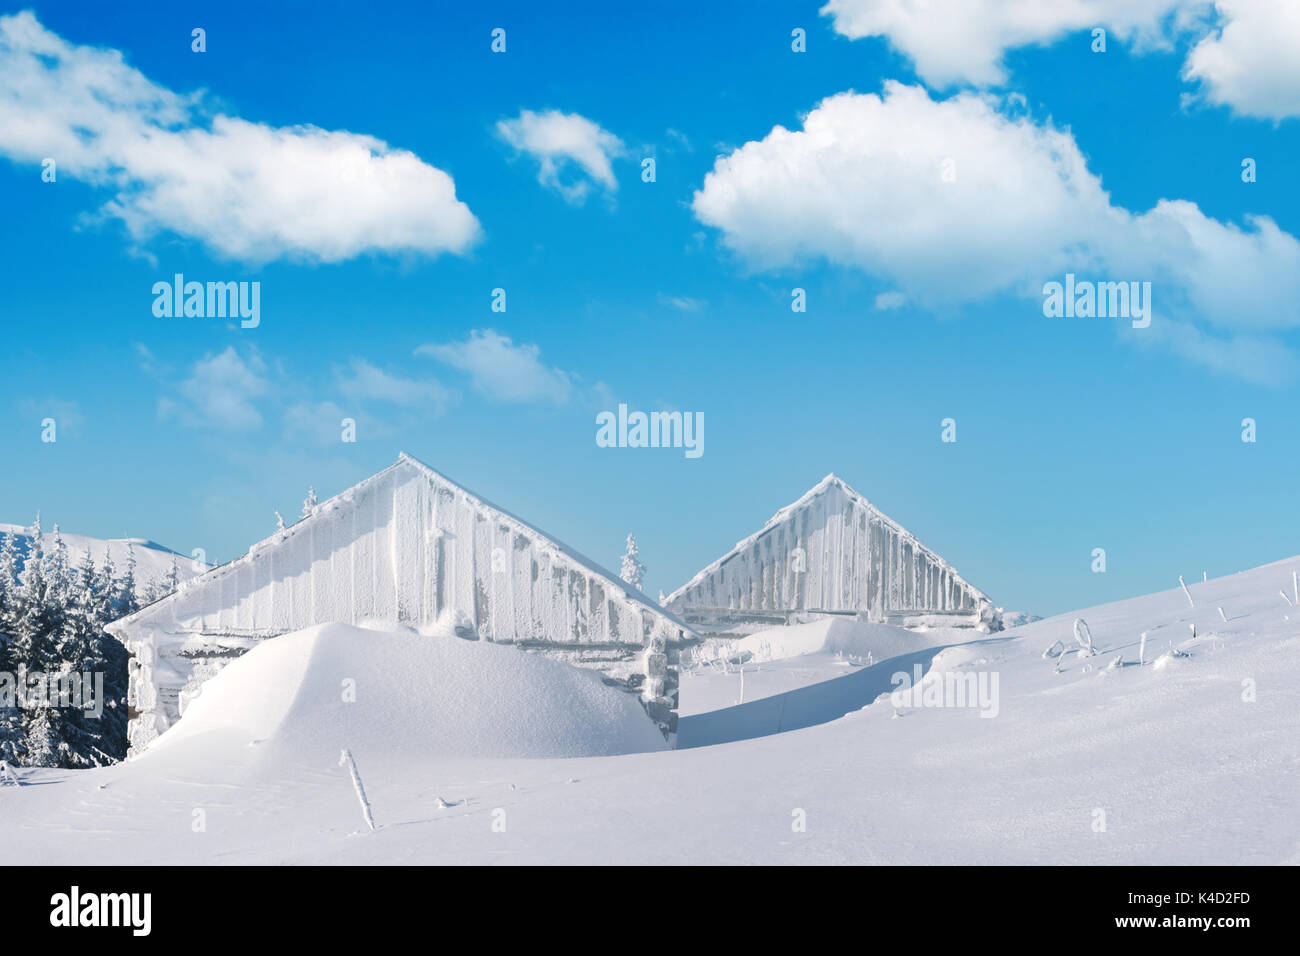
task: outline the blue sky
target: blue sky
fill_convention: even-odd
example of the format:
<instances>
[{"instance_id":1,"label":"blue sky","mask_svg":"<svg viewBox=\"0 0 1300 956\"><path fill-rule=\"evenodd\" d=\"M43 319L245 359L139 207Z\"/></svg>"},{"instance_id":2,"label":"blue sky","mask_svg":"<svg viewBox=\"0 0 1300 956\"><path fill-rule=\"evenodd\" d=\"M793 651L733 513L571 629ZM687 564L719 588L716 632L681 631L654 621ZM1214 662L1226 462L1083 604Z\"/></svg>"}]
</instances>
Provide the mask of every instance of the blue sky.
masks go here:
<instances>
[{"instance_id":1,"label":"blue sky","mask_svg":"<svg viewBox=\"0 0 1300 956\"><path fill-rule=\"evenodd\" d=\"M952 45L926 23L888 22L868 0L841 0L839 18L808 4L657 4L645 10L593 2L548 15L533 4L113 4L0 4L2 14L31 10L0 42L1 303L6 339L0 388L0 521L27 523L35 512L81 534L144 537L227 561L296 514L309 483L325 498L388 465L402 449L614 569L628 531L638 535L649 594L671 590L833 470L1006 607L1051 614L1291 556L1297 547L1296 240L1300 227L1296 76L1214 5L1154 0L1148 25L1129 6L1094 0L1097 22L1110 24L1105 53L1092 52L1090 28L1060 22L1026 45L1013 22ZM1045 318L1039 286L1064 275L1154 282L1152 329L1130 329L1126 320ZM596 447L595 414L617 405L704 413L706 452ZM179 272L199 281L260 281L261 325L251 330L218 318L156 318L151 287ZM382 140L350 179L330 164L345 133ZM310 203L282 203L281 182L312 187ZM117 100L83 96L87 76L112 87ZM338 441L340 414L358 419L358 441ZM956 181L940 186L935 158L955 160ZM1232 62L1248 54L1257 81L1243 84ZM957 442L940 442L940 421L957 420ZM38 79L15 93L19 59ZM806 289L807 312L790 311L792 288ZM58 421L57 442L40 441L44 417ZM506 53L490 52L493 28L506 29ZM191 51L192 28L206 29L206 53ZM791 51L793 28L807 30L807 52ZM1242 158L1256 160L1257 182L1242 182ZM656 158L656 182L641 182L644 157ZM492 289L506 289L507 311L491 311ZM1257 421L1258 441L1240 440L1245 417ZM41 181L44 156L56 159L56 182ZM1107 573L1090 570L1097 547L1107 550Z\"/></svg>"}]
</instances>

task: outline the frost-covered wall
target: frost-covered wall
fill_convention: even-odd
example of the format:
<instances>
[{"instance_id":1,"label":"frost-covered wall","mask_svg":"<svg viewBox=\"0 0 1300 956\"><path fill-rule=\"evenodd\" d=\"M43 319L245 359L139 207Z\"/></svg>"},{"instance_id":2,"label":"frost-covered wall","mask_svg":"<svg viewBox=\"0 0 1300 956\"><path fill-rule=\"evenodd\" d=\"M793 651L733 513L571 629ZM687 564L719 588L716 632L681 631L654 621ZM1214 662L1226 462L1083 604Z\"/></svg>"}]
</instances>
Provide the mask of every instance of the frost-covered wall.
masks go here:
<instances>
[{"instance_id":1,"label":"frost-covered wall","mask_svg":"<svg viewBox=\"0 0 1300 956\"><path fill-rule=\"evenodd\" d=\"M133 654L129 691L131 748L138 753L175 721L206 679L261 640L318 623L382 620L515 646L603 672L606 682L636 694L670 740L676 731L677 650L689 634L683 624L634 591L527 524L479 498L405 454L394 466L318 506L313 514L254 547L247 555L191 581L171 596L109 627Z\"/></svg>"},{"instance_id":2,"label":"frost-covered wall","mask_svg":"<svg viewBox=\"0 0 1300 956\"><path fill-rule=\"evenodd\" d=\"M764 528L705 569L668 598L665 607L689 621L723 622L746 618L779 617L797 612L863 613L880 620L907 615L939 615L964 623L977 624L992 608L987 596L966 582L955 570L836 476L831 474L796 502L777 513Z\"/></svg>"}]
</instances>

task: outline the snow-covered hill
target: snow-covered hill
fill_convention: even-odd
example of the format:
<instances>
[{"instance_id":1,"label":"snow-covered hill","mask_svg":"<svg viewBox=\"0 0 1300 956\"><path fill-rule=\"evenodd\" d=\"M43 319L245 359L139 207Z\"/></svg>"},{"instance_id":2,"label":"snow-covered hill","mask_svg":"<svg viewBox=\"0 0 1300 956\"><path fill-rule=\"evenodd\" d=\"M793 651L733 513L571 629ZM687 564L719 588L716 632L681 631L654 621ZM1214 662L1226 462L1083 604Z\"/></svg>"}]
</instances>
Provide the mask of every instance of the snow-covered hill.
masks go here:
<instances>
[{"instance_id":1,"label":"snow-covered hill","mask_svg":"<svg viewBox=\"0 0 1300 956\"><path fill-rule=\"evenodd\" d=\"M262 750L261 725L245 727L214 703L208 715L238 746L204 750L180 738L132 763L91 771L23 770L24 788L0 787L0 858L15 862L283 863L472 862L627 863L1300 863L1300 608L1291 607L1297 558L1207 582L1180 588L1048 619L947 648L922 646L881 662L891 648L869 635L768 634L763 640L800 653L750 662L744 672L711 668L684 675L680 749L617 756L526 759L471 757L430 746L398 720L395 740L376 740L362 710L340 709L337 733L349 739L380 829L365 833L352 785L332 752ZM475 686L481 662L454 663L463 645L450 643L443 687ZM1075 617L1085 618L1097 655L1043 656L1058 644L1076 649ZM922 693L910 700L890 699L897 673L926 672ZM393 675L392 694L413 693L408 676ZM357 683L358 694L373 694L376 671ZM567 707L563 683L556 685L555 707ZM958 686L970 690L964 706L953 706ZM534 700L541 726L554 713ZM419 702L405 699L390 705L405 711Z\"/></svg>"},{"instance_id":2,"label":"snow-covered hill","mask_svg":"<svg viewBox=\"0 0 1300 956\"><path fill-rule=\"evenodd\" d=\"M61 531L61 536L68 551L70 565L75 568L88 550L96 564L101 564L107 552L120 574L125 567L129 553L133 553L136 561L136 580L142 587L153 581L167 578L175 561L179 581L185 581L200 574L206 568L187 555L180 554L152 541L138 538L102 539ZM31 545L30 528L11 524L0 523L0 534L14 533L19 553L26 555ZM53 531L42 532L43 548L52 547L54 540Z\"/></svg>"}]
</instances>

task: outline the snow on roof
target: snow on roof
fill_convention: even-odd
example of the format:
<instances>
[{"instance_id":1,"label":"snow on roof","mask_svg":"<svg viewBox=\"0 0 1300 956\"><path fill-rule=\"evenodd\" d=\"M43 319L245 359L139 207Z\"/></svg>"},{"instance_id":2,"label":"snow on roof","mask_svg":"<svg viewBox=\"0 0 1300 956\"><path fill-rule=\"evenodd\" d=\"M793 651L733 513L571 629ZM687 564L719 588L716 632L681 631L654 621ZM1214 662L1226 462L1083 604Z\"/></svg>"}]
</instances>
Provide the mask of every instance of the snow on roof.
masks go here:
<instances>
[{"instance_id":1,"label":"snow on roof","mask_svg":"<svg viewBox=\"0 0 1300 956\"><path fill-rule=\"evenodd\" d=\"M886 515L832 471L795 501L777 511L760 530L739 542L728 552L701 570L666 598L665 603L670 604L688 590L719 570L723 565L751 546L766 534L785 522L819 496L834 488L842 490L851 502L867 509L875 518L928 555L935 564L950 574L952 578L981 598L988 600L987 595L967 581L934 551L923 544L913 534Z\"/></svg>"},{"instance_id":2,"label":"snow on roof","mask_svg":"<svg viewBox=\"0 0 1300 956\"><path fill-rule=\"evenodd\" d=\"M681 628L688 630L693 630L674 615L651 600L642 592L632 587L577 551L565 545L536 527L451 480L424 463L403 451L399 453L398 463L407 462L436 481L444 483L472 501L495 512L509 522L518 525L519 529L544 539L554 546L555 550L586 571L601 577L621 590L631 600L644 605L650 610L668 619Z\"/></svg>"},{"instance_id":3,"label":"snow on roof","mask_svg":"<svg viewBox=\"0 0 1300 956\"><path fill-rule=\"evenodd\" d=\"M203 586L237 572L258 552L265 548L281 544L308 527L322 516L351 502L356 494L401 467L410 467L436 483L444 486L470 503L493 512L497 519L514 526L514 530L536 536L550 545L553 551L581 571L598 576L624 593L627 598L682 629L694 633L691 627L635 589L576 551L520 518L479 496L402 450L396 462L353 486L317 504L310 515L252 545L246 554L181 583L177 590L162 599L108 625L105 630L119 638L129 630L131 624L176 600L192 588Z\"/></svg>"}]
</instances>

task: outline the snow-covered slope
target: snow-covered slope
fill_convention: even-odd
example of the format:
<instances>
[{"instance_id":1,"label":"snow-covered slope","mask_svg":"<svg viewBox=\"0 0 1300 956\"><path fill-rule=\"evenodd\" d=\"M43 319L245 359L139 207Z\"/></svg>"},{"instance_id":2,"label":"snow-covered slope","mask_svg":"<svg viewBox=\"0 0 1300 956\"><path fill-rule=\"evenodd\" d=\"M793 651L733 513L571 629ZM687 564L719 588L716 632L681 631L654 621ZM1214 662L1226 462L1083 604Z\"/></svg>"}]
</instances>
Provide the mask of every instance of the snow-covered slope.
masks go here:
<instances>
[{"instance_id":1,"label":"snow-covered slope","mask_svg":"<svg viewBox=\"0 0 1300 956\"><path fill-rule=\"evenodd\" d=\"M195 562L190 556L180 554L152 541L139 538L103 539L60 531L67 550L71 566L75 568L88 550L97 565L102 563L106 553L110 556L119 574L124 571L129 553L133 553L136 561L136 580L141 587L168 576L175 560L178 580L183 582L200 574L206 567ZM0 535L13 532L20 553L26 554L31 544L30 529L17 525L0 523ZM53 531L44 531L42 535L43 548L53 547Z\"/></svg>"},{"instance_id":2,"label":"snow-covered slope","mask_svg":"<svg viewBox=\"0 0 1300 956\"><path fill-rule=\"evenodd\" d=\"M1036 622L944 650L931 647L883 664L841 667L844 675L680 721L683 742L720 712L749 737L711 746L583 759L495 759L354 752L380 829L360 836L361 816L345 770L315 757L258 763L257 746L209 760L182 743L128 764L91 771L24 771L25 788L0 788L0 858L15 862L285 863L463 862L774 863L1300 863L1300 610L1289 605L1298 558L1188 587L1195 607L1179 588ZM983 675L997 706L937 707L882 698L914 664L931 668L930 687L943 675ZM1046 659L1042 652L1059 642L1073 646L1075 617L1085 618L1100 654ZM823 650L762 663L744 679L829 656ZM683 710L689 710L694 676L682 682ZM196 807L206 812L204 833L192 830ZM1141 633L1147 632L1145 663L1138 663Z\"/></svg>"}]
</instances>

